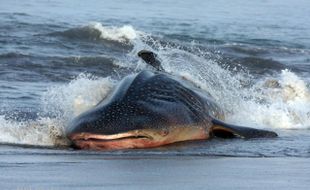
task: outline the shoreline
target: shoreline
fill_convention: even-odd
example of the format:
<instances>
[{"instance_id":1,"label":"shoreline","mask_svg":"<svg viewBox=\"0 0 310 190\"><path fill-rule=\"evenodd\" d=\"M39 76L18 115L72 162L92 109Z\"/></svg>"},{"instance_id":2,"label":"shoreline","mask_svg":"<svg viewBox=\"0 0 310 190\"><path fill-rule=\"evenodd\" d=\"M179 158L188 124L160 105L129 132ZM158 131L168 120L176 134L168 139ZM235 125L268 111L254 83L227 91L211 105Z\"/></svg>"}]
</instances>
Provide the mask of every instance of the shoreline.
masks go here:
<instances>
[{"instance_id":1,"label":"shoreline","mask_svg":"<svg viewBox=\"0 0 310 190\"><path fill-rule=\"evenodd\" d=\"M263 158L233 157L219 157L167 156L159 157L143 156L130 157L94 155L42 155L20 154L16 155L12 154L3 154L0 158L0 185L1 189L108 189L135 189L139 188L146 189L174 189L178 188L183 189L291 189L308 189L310 185L310 160L307 158L285 157Z\"/></svg>"}]
</instances>

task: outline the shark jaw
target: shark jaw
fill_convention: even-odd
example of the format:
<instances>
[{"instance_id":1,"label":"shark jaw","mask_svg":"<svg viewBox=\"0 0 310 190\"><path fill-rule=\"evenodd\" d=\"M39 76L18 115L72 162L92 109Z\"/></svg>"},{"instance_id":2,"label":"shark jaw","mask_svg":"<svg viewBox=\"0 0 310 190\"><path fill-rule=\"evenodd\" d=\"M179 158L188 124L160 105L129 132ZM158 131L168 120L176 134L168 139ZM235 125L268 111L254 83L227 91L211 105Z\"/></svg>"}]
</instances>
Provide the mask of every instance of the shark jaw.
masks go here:
<instances>
[{"instance_id":1,"label":"shark jaw","mask_svg":"<svg viewBox=\"0 0 310 190\"><path fill-rule=\"evenodd\" d=\"M195 140L209 139L209 135L205 128L201 127L193 126L179 126L177 127L172 127L168 129L145 129L129 131L127 132L109 135L88 133L81 132L68 135L68 138L72 141L74 146L81 149L102 150L118 150L122 149L145 148L151 148L166 145L177 142Z\"/></svg>"}]
</instances>

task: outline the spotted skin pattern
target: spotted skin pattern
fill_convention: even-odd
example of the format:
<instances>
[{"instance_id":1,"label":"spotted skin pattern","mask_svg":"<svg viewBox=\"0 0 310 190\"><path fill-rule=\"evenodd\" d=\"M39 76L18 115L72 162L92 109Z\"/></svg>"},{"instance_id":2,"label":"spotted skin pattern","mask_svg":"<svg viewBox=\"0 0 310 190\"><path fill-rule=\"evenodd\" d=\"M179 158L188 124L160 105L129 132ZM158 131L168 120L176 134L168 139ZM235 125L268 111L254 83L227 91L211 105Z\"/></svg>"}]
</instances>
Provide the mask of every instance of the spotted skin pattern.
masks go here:
<instances>
[{"instance_id":1,"label":"spotted skin pattern","mask_svg":"<svg viewBox=\"0 0 310 190\"><path fill-rule=\"evenodd\" d=\"M240 137L245 138L278 137L275 132L228 124L224 122L224 114L208 92L203 91L188 80L176 77L163 72L143 71L137 74L125 77L109 96L92 109L84 113L73 120L67 131L67 135L75 147L83 149L102 150L128 149L131 148L148 148L160 146L183 141L208 139L213 136L224 138Z\"/></svg>"},{"instance_id":2,"label":"spotted skin pattern","mask_svg":"<svg viewBox=\"0 0 310 190\"><path fill-rule=\"evenodd\" d=\"M137 74L128 76L123 79L110 96L101 102L92 109L82 114L72 121L67 132L68 134L77 133L90 133L110 135L134 130L145 129L159 129L180 126L197 126L210 127L212 118L218 118L223 119L223 113L221 110L208 94L201 92L199 88L194 87L190 82L185 82L181 79L172 77L164 73L160 73L148 71L143 71Z\"/></svg>"}]
</instances>

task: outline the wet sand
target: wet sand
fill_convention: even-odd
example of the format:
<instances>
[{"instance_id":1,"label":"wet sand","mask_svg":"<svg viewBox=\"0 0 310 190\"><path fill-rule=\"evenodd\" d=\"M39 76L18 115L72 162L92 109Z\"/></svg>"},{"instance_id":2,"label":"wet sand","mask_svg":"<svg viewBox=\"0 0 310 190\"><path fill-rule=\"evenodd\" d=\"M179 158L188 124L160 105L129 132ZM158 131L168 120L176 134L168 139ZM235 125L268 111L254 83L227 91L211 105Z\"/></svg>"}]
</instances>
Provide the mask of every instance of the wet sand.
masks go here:
<instances>
[{"instance_id":1,"label":"wet sand","mask_svg":"<svg viewBox=\"0 0 310 190\"><path fill-rule=\"evenodd\" d=\"M214 189L279 189L283 190L288 189L309 189L310 183L310 160L306 158L283 157L273 158L222 157L178 156L162 156L158 155L154 156L114 156L90 154L91 155L67 154L13 154L9 153L0 155L0 189Z\"/></svg>"}]
</instances>

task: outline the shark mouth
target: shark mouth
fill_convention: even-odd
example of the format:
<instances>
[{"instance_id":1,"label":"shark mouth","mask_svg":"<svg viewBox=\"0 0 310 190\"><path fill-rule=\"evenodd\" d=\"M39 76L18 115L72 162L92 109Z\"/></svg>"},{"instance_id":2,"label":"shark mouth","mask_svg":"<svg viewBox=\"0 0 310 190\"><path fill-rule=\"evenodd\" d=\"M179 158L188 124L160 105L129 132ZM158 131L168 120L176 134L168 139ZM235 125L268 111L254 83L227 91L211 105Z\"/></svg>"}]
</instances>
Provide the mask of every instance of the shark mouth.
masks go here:
<instances>
[{"instance_id":1,"label":"shark mouth","mask_svg":"<svg viewBox=\"0 0 310 190\"><path fill-rule=\"evenodd\" d=\"M151 148L165 145L177 142L191 140L196 140L207 139L208 136L204 129L195 127L193 128L185 127L187 128L179 128L179 127L172 130L152 130L148 129L140 130L136 130L123 133L109 135L86 133L79 133L68 135L69 139L73 142L73 146L80 149L103 150L118 150L122 149L145 148Z\"/></svg>"},{"instance_id":2,"label":"shark mouth","mask_svg":"<svg viewBox=\"0 0 310 190\"><path fill-rule=\"evenodd\" d=\"M101 150L109 150L126 149L135 148L154 147L155 145L152 146L152 142L153 138L150 136L146 135L138 134L135 132L127 132L129 133L125 133L110 135L93 134L89 133L82 133L76 134L69 136L73 143L76 148L84 149Z\"/></svg>"}]
</instances>

